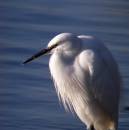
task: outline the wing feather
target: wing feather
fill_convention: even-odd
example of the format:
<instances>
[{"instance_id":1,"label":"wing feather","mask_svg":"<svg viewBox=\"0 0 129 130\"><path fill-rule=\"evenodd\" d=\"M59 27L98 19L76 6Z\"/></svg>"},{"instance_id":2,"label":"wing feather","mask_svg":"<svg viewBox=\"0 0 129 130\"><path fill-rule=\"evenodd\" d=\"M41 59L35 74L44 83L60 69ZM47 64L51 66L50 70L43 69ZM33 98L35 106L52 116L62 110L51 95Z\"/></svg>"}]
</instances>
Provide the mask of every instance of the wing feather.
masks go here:
<instances>
[{"instance_id":1,"label":"wing feather","mask_svg":"<svg viewBox=\"0 0 129 130\"><path fill-rule=\"evenodd\" d=\"M85 86L87 90L92 92L92 94L93 98L109 113L114 117L115 116L116 118L118 109L120 92L120 76L118 71L118 67L114 59L109 51L104 45L100 43L102 47L98 48L98 43L94 44L91 43L91 45L88 44L88 47L79 55L78 60L79 64L82 69L82 72L85 78L85 79L79 81L83 81L86 80L86 84L88 82ZM84 41L86 39L83 39L83 43Z\"/></svg>"}]
</instances>

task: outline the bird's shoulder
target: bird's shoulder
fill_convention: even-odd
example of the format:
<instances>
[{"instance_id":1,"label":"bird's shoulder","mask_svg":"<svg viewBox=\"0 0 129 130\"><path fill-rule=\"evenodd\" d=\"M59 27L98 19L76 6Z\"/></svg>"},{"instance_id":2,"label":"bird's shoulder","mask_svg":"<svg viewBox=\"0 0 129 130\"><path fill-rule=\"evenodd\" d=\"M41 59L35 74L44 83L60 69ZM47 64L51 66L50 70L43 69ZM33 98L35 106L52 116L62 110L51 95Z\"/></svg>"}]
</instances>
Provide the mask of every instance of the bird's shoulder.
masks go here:
<instances>
[{"instance_id":1,"label":"bird's shoulder","mask_svg":"<svg viewBox=\"0 0 129 130\"><path fill-rule=\"evenodd\" d=\"M110 66L107 68L111 68L116 66L116 64L114 58L113 59L112 55L108 49L104 44L104 43L95 37L93 36L79 35L81 36L77 36L82 40L82 50L78 55L78 60L80 65L83 69L87 67L87 65L90 69L92 66L92 69L101 71L102 69L108 67L106 66Z\"/></svg>"},{"instance_id":2,"label":"bird's shoulder","mask_svg":"<svg viewBox=\"0 0 129 130\"><path fill-rule=\"evenodd\" d=\"M104 49L106 48L104 44L101 40L94 36L85 35L81 35L77 37L82 41L82 45L84 49L90 49L98 51L102 50L106 50Z\"/></svg>"},{"instance_id":3,"label":"bird's shoulder","mask_svg":"<svg viewBox=\"0 0 129 130\"><path fill-rule=\"evenodd\" d=\"M92 74L98 73L98 70L99 72L102 66L102 59L98 52L92 49L86 49L82 51L78 56L78 61L79 65L81 68L82 69L87 72L92 76L94 75Z\"/></svg>"}]
</instances>

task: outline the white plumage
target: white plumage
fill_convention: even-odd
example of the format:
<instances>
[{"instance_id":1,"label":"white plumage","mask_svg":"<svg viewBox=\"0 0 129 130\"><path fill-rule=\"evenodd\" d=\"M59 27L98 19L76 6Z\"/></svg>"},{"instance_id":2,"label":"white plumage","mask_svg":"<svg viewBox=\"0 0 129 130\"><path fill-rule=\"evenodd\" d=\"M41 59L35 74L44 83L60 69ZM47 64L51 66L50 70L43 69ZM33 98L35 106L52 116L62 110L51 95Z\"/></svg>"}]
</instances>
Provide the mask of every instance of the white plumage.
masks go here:
<instances>
[{"instance_id":1,"label":"white plumage","mask_svg":"<svg viewBox=\"0 0 129 130\"><path fill-rule=\"evenodd\" d=\"M117 65L111 54L108 49L104 45L104 44L95 38L91 36L86 36L84 35L80 36L76 36L72 34L68 33L64 33L55 37L48 45L48 47L53 45L58 43L58 45L53 51L49 64L51 74L54 80L55 86L59 97L62 101L66 110L68 107L72 111L74 110L78 117L88 126L86 127L90 128L92 124L96 130L117 130L118 114L119 99L120 91L120 78Z\"/></svg>"},{"instance_id":2,"label":"white plumage","mask_svg":"<svg viewBox=\"0 0 129 130\"><path fill-rule=\"evenodd\" d=\"M69 109L73 112L75 112L82 122L86 124L89 130L117 130L118 122L119 107L120 89L121 85L120 80L120 76L117 65L109 50L107 49L103 43L94 37L85 35L77 36L70 33L62 33L53 38L49 43L47 48L42 50L41 51L25 61L24 64L44 54L48 53L52 54L50 58L49 66L51 74L53 78L55 86L57 93L65 108Z\"/></svg>"}]
</instances>

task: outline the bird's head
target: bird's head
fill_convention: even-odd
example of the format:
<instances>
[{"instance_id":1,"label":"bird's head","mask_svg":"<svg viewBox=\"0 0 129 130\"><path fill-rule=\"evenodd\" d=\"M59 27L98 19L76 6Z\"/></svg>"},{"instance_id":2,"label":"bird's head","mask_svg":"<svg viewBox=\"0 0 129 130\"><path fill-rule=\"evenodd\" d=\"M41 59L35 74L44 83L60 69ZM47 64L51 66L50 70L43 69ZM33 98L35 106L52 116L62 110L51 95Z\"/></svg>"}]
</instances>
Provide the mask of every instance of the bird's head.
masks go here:
<instances>
[{"instance_id":1,"label":"bird's head","mask_svg":"<svg viewBox=\"0 0 129 130\"><path fill-rule=\"evenodd\" d=\"M81 47L81 41L77 36L72 34L73 33L62 33L58 35L53 38L48 44L47 48L43 49L31 57L26 60L23 64L25 64L37 58L42 55L48 54L59 53L63 53L67 55L75 55Z\"/></svg>"}]
</instances>

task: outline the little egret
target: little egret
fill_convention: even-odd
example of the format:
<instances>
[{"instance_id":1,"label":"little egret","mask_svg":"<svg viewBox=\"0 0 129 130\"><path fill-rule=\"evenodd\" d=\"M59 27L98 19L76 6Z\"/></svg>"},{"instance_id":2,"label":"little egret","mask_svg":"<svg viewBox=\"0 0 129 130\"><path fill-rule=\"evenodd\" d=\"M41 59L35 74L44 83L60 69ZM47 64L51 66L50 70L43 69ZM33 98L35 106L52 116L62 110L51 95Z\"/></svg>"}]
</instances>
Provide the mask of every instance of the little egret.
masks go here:
<instances>
[{"instance_id":1,"label":"little egret","mask_svg":"<svg viewBox=\"0 0 129 130\"><path fill-rule=\"evenodd\" d=\"M29 62L34 59L42 55L47 54L51 54L49 64L50 72L52 76L57 93L59 98L62 102L65 108L73 112L74 111L80 119L87 127L88 130L117 130L118 126L119 107L120 89L121 87L120 76L117 64L110 52L102 42L96 38L92 36L83 35L77 36L71 33L61 33L53 38L49 43L47 48L42 50L25 61L24 64Z\"/></svg>"}]
</instances>

